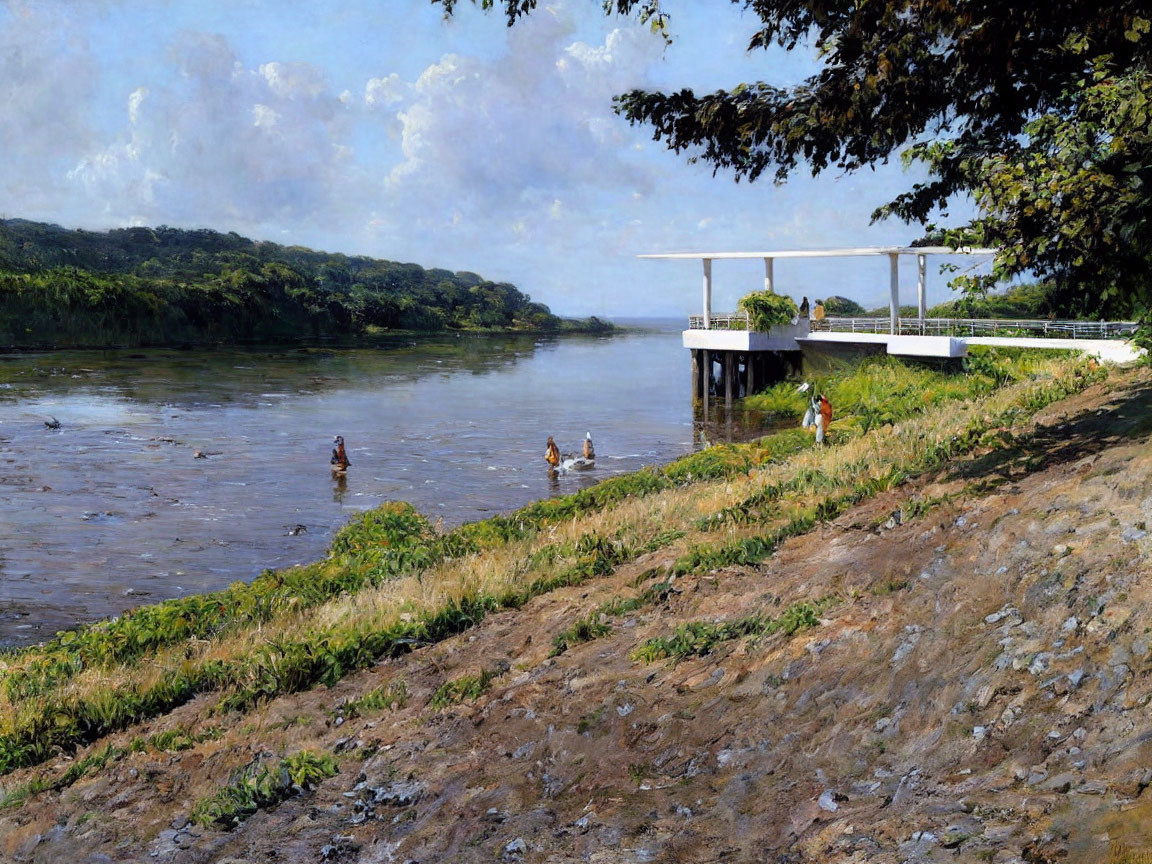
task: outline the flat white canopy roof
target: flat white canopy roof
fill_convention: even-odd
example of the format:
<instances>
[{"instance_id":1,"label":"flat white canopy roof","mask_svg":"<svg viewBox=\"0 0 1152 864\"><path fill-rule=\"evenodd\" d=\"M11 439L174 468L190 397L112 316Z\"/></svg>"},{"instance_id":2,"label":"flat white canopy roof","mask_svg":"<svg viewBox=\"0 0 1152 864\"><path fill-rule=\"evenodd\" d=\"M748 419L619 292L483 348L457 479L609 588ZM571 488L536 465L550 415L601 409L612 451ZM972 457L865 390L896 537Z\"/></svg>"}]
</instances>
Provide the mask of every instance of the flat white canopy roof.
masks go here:
<instances>
[{"instance_id":1,"label":"flat white canopy roof","mask_svg":"<svg viewBox=\"0 0 1152 864\"><path fill-rule=\"evenodd\" d=\"M963 247L956 249L940 246L889 246L887 247L857 247L826 249L784 250L757 252L676 252L640 254L638 258L651 259L729 259L806 258L899 255L905 254L926 255L995 254L996 249Z\"/></svg>"}]
</instances>

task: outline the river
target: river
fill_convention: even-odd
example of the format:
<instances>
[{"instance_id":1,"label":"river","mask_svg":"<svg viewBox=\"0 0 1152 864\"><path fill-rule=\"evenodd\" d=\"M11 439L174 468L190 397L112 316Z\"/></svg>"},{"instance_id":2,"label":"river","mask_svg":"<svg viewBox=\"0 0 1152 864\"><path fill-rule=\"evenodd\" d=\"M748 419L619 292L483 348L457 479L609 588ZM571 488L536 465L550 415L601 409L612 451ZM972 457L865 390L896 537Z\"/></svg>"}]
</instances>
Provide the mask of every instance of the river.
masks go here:
<instances>
[{"instance_id":1,"label":"river","mask_svg":"<svg viewBox=\"0 0 1152 864\"><path fill-rule=\"evenodd\" d=\"M702 430L692 413L688 353L680 346L678 321L621 334L554 338L470 335L386 340L371 348L299 347L202 350L84 351L0 355L0 647L37 642L61 628L113 615L138 604L219 588L267 569L321 558L333 533L355 513L390 499L407 499L432 518L452 526L683 454L700 445ZM575 451L590 430L598 456L594 471L550 478L543 460L546 437L552 434L562 449ZM328 464L334 434L344 435L352 464L345 481L334 480ZM745 437L757 428L746 430L706 429L704 435Z\"/></svg>"}]
</instances>

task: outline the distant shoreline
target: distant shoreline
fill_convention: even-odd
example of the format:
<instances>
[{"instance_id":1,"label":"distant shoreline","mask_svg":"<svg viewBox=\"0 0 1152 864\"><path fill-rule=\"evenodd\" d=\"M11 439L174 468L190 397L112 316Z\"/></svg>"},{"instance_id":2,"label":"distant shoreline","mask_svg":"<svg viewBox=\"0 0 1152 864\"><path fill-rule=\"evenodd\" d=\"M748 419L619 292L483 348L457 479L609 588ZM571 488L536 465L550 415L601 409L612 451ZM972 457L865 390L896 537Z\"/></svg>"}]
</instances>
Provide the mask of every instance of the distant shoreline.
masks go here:
<instances>
[{"instance_id":1,"label":"distant shoreline","mask_svg":"<svg viewBox=\"0 0 1152 864\"><path fill-rule=\"evenodd\" d=\"M371 348L389 340L406 339L442 339L447 337L479 336L483 337L514 336L534 337L601 336L619 335L653 328L624 325L605 324L609 327L567 327L560 329L528 329L504 328L465 330L448 329L435 331L421 330L390 330L371 333L313 337L240 340L181 341L146 343L78 344L55 344L41 343L0 345L0 354L29 354L62 351L136 351L153 350L186 351L237 348Z\"/></svg>"}]
</instances>

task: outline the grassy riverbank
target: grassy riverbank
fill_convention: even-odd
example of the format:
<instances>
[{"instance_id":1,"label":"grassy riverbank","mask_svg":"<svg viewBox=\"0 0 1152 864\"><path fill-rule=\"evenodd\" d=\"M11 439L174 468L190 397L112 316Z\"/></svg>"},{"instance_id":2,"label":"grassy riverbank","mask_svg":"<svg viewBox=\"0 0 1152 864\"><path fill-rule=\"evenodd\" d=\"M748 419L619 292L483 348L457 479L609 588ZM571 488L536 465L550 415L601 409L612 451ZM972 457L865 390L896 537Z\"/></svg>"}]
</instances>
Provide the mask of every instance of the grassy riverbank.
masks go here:
<instances>
[{"instance_id":1,"label":"grassy riverbank","mask_svg":"<svg viewBox=\"0 0 1152 864\"><path fill-rule=\"evenodd\" d=\"M339 680L348 673L462 632L497 610L519 608L536 596L610 574L615 568L658 549L676 553L674 572L691 573L764 559L786 538L804 533L854 504L976 448L1012 448L1016 430L1038 409L1081 389L1105 373L1074 357L1001 356L988 353L966 373L943 374L891 361L865 365L841 381L845 400L830 431L831 447L813 448L809 434L794 428L748 444L716 446L664 466L617 477L573 495L541 502L442 534L406 503L391 504L355 519L335 537L328 559L308 566L266 573L250 584L141 608L120 618L60 634L44 645L12 653L0 661L0 774L33 764L179 706L198 695L211 694L219 712L243 711L267 699ZM786 631L794 623L771 618L758 623ZM862 395L854 408L847 394L855 387Z\"/></svg>"}]
</instances>

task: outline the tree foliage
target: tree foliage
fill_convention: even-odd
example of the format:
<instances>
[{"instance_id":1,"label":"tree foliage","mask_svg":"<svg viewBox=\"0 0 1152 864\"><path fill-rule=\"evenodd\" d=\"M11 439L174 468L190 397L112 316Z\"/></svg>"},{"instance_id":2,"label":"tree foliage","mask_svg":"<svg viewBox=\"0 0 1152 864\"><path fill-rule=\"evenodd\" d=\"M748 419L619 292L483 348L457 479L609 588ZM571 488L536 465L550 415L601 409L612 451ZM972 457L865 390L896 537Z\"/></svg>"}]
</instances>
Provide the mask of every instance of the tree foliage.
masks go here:
<instances>
[{"instance_id":1,"label":"tree foliage","mask_svg":"<svg viewBox=\"0 0 1152 864\"><path fill-rule=\"evenodd\" d=\"M791 298L768 291L756 291L743 296L738 302L739 308L748 314L751 328L759 332L767 332L774 326L790 324L798 315L798 308Z\"/></svg>"},{"instance_id":2,"label":"tree foliage","mask_svg":"<svg viewBox=\"0 0 1152 864\"><path fill-rule=\"evenodd\" d=\"M826 315L833 317L845 317L862 316L866 314L865 308L860 304L848 298L836 295L831 295L825 299L823 303Z\"/></svg>"},{"instance_id":3,"label":"tree foliage","mask_svg":"<svg viewBox=\"0 0 1152 864\"><path fill-rule=\"evenodd\" d=\"M168 228L128 228L100 234L21 220L0 220L0 345L39 346L128 345L215 342L263 341L355 335L381 330L508 329L540 330L608 328L599 321L564 322L509 283L494 283L468 272L459 273L357 256L347 256L253 241L232 233Z\"/></svg>"},{"instance_id":4,"label":"tree foliage","mask_svg":"<svg viewBox=\"0 0 1152 864\"><path fill-rule=\"evenodd\" d=\"M1152 298L1152 233L1149 229L1152 150L1150 127L1152 11L1145 0L1015 0L732 0L756 16L747 50L813 48L820 60L820 71L794 87L751 81L702 96L689 89L666 93L635 90L618 96L616 109L631 121L650 125L657 141L751 182L766 174L781 182L797 169L853 171L898 157L927 167L930 177L877 208L873 218L893 216L924 226L930 239L951 244L981 243L998 247L993 279L1030 272L1046 281L1062 314L1130 315L1147 312ZM654 0L603 0L606 11L640 16L663 29L675 20ZM969 225L947 225L948 205L963 195L975 200L979 214ZM480 0L484 7L502 6L510 24L536 7L536 0ZM960 277L956 282L976 293L984 292L992 280ZM455 3L440 0L449 14Z\"/></svg>"}]
</instances>

